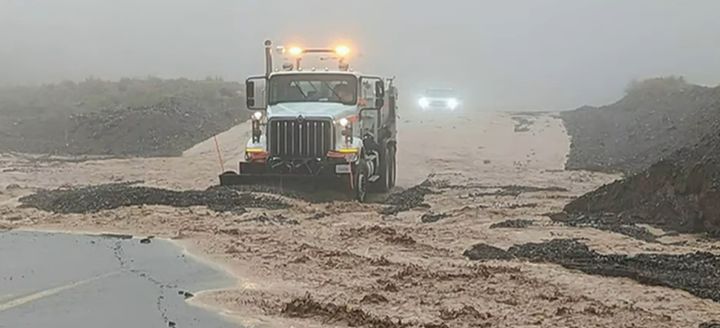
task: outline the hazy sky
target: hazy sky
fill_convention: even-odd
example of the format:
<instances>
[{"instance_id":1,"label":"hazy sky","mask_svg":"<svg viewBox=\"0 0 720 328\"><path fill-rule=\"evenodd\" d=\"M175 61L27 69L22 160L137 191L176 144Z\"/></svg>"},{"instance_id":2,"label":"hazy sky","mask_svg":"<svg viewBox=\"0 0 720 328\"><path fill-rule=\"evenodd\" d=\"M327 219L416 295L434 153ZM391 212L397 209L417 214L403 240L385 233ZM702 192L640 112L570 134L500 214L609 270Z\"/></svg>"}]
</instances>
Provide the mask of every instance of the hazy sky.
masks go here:
<instances>
[{"instance_id":1,"label":"hazy sky","mask_svg":"<svg viewBox=\"0 0 720 328\"><path fill-rule=\"evenodd\" d=\"M330 45L349 39L355 52L355 66L359 71L398 76L402 94L410 98L423 88L437 85L455 87L466 92L466 101L482 108L539 109L564 109L586 104L602 104L618 99L629 80L664 75L683 75L691 82L713 85L720 83L720 0L499 0L493 1L471 0L361 0L0 0L0 83L39 83L92 76L110 79L148 76L202 78L216 75L231 80L242 80L247 75L263 72L262 42L267 37L284 44Z\"/></svg>"}]
</instances>

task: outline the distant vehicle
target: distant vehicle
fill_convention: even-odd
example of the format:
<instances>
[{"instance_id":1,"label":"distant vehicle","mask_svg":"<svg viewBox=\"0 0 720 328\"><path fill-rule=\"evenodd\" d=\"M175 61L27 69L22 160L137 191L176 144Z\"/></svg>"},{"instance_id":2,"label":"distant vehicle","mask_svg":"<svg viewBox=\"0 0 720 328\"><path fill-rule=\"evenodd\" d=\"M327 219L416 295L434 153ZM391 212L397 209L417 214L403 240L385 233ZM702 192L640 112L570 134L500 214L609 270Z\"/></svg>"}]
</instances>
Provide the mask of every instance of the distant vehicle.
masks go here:
<instances>
[{"instance_id":1,"label":"distant vehicle","mask_svg":"<svg viewBox=\"0 0 720 328\"><path fill-rule=\"evenodd\" d=\"M452 89L427 89L418 101L420 108L425 111L432 110L442 110L453 111L459 108L461 104L456 92Z\"/></svg>"}]
</instances>

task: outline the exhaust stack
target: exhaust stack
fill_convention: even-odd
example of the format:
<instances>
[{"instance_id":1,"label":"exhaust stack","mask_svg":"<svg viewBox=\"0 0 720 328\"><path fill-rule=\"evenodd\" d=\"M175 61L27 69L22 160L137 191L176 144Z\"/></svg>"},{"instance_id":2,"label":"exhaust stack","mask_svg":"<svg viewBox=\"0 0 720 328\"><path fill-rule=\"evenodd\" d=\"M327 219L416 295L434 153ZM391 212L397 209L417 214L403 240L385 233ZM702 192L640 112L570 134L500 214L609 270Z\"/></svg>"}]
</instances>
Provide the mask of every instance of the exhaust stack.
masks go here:
<instances>
[{"instance_id":1,"label":"exhaust stack","mask_svg":"<svg viewBox=\"0 0 720 328\"><path fill-rule=\"evenodd\" d=\"M272 53L272 41L267 39L264 43L265 47L266 71L266 77L269 77L273 70Z\"/></svg>"}]
</instances>

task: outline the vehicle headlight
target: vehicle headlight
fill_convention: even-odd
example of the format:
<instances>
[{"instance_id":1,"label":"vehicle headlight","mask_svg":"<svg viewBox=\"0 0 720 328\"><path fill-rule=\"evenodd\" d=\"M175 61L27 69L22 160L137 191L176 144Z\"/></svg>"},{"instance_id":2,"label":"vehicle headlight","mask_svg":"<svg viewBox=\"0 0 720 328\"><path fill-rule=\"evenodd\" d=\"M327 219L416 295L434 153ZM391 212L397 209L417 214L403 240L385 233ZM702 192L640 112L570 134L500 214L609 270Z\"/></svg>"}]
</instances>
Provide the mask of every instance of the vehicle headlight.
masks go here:
<instances>
[{"instance_id":1,"label":"vehicle headlight","mask_svg":"<svg viewBox=\"0 0 720 328\"><path fill-rule=\"evenodd\" d=\"M337 124L341 126L342 128L341 134L344 138L346 144L348 144L352 143L353 133L353 125L354 117L351 117L347 118L341 118L337 120Z\"/></svg>"},{"instance_id":2,"label":"vehicle headlight","mask_svg":"<svg viewBox=\"0 0 720 328\"><path fill-rule=\"evenodd\" d=\"M257 112L253 113L253 119L258 121L262 119L263 115L264 114L260 111L255 111Z\"/></svg>"},{"instance_id":3,"label":"vehicle headlight","mask_svg":"<svg viewBox=\"0 0 720 328\"><path fill-rule=\"evenodd\" d=\"M420 99L419 100L419 105L424 108L427 107L429 107L430 103L430 101L426 98L422 98Z\"/></svg>"},{"instance_id":4,"label":"vehicle headlight","mask_svg":"<svg viewBox=\"0 0 720 328\"><path fill-rule=\"evenodd\" d=\"M447 102L448 108L449 106L452 110L453 109L457 108L459 104L458 100L453 98L454 99L449 99Z\"/></svg>"}]
</instances>

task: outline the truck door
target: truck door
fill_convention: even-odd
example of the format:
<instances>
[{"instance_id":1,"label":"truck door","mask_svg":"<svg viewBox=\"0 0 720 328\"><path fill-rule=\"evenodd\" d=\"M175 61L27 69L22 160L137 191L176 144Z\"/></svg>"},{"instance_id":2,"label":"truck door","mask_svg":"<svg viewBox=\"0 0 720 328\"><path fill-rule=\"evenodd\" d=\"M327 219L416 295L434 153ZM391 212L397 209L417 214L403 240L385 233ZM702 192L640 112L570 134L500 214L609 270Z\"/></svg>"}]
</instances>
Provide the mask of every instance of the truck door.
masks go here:
<instances>
[{"instance_id":1,"label":"truck door","mask_svg":"<svg viewBox=\"0 0 720 328\"><path fill-rule=\"evenodd\" d=\"M378 102L378 98L383 97L383 95L378 93L376 86L378 82L382 82L382 79L373 77L363 77L360 81L360 89L359 102L361 109L374 108ZM361 116L361 130L362 136L370 134L376 139L378 135L378 130L380 127L381 109L376 109L374 110L364 110Z\"/></svg>"}]
</instances>

